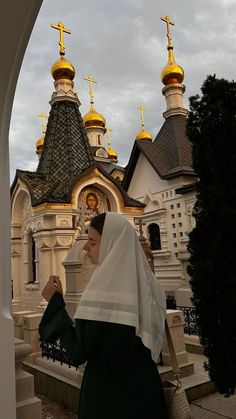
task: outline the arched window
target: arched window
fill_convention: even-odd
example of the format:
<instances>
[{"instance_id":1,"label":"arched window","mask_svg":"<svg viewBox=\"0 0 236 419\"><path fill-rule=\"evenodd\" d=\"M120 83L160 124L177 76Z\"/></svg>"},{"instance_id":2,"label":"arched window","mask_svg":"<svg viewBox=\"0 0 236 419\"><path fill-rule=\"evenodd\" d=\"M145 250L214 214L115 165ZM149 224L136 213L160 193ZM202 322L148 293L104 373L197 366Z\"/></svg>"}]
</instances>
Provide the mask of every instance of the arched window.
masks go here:
<instances>
[{"instance_id":1,"label":"arched window","mask_svg":"<svg viewBox=\"0 0 236 419\"><path fill-rule=\"evenodd\" d=\"M36 280L36 265L35 261L36 257L36 247L34 238L32 232L29 232L28 237L28 282L31 283L35 282Z\"/></svg>"},{"instance_id":2,"label":"arched window","mask_svg":"<svg viewBox=\"0 0 236 419\"><path fill-rule=\"evenodd\" d=\"M98 134L98 145L101 145L101 136L102 135Z\"/></svg>"},{"instance_id":3,"label":"arched window","mask_svg":"<svg viewBox=\"0 0 236 419\"><path fill-rule=\"evenodd\" d=\"M161 244L160 229L158 224L154 223L153 223L148 226L148 230L149 240L151 250L160 250L161 248Z\"/></svg>"}]
</instances>

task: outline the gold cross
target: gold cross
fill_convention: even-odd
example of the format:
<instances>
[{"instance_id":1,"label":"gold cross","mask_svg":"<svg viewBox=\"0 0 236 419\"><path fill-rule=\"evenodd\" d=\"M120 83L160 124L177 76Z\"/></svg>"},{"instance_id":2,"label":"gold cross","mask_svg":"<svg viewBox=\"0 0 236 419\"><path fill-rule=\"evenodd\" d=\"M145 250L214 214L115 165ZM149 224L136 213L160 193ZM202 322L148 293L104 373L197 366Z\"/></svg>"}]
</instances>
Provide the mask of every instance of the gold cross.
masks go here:
<instances>
[{"instance_id":1,"label":"gold cross","mask_svg":"<svg viewBox=\"0 0 236 419\"><path fill-rule=\"evenodd\" d=\"M93 83L97 83L94 79L92 75L90 74L86 77L84 77L84 81L85 80L89 81L89 87L90 101L92 105L94 103L93 88Z\"/></svg>"},{"instance_id":2,"label":"gold cross","mask_svg":"<svg viewBox=\"0 0 236 419\"><path fill-rule=\"evenodd\" d=\"M110 147L111 142L110 139L110 132L113 130L111 128L107 128L107 136L108 146Z\"/></svg>"},{"instance_id":3,"label":"gold cross","mask_svg":"<svg viewBox=\"0 0 236 419\"><path fill-rule=\"evenodd\" d=\"M37 116L41 118L41 124L43 136L45 133L45 119L49 118L48 117L43 111L42 113Z\"/></svg>"},{"instance_id":4,"label":"gold cross","mask_svg":"<svg viewBox=\"0 0 236 419\"><path fill-rule=\"evenodd\" d=\"M70 30L65 28L62 22L59 22L58 25L52 24L51 25L52 28L59 30L60 42L59 40L60 51L61 52L59 52L61 56L63 55L64 57L65 53L65 47L63 35L63 32L70 34L71 34Z\"/></svg>"},{"instance_id":5,"label":"gold cross","mask_svg":"<svg viewBox=\"0 0 236 419\"><path fill-rule=\"evenodd\" d=\"M164 16L166 17L161 17L161 20L165 22L167 25L167 33L168 43L168 47L173 47L172 42L171 36L170 33L170 25L173 25L174 27L174 22L171 21L169 16Z\"/></svg>"},{"instance_id":6,"label":"gold cross","mask_svg":"<svg viewBox=\"0 0 236 419\"><path fill-rule=\"evenodd\" d=\"M141 111L141 120L142 128L144 131L144 111L146 111L146 108L145 110L144 105L140 105L137 109Z\"/></svg>"}]
</instances>

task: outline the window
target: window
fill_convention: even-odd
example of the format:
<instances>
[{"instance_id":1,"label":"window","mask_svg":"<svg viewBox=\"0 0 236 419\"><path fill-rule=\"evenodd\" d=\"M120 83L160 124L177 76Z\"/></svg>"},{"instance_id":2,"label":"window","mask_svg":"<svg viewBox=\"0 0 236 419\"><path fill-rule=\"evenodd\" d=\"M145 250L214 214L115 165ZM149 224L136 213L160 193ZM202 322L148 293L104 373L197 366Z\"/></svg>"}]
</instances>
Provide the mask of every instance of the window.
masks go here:
<instances>
[{"instance_id":1,"label":"window","mask_svg":"<svg viewBox=\"0 0 236 419\"><path fill-rule=\"evenodd\" d=\"M180 203L177 203L177 208L180 208Z\"/></svg>"},{"instance_id":2,"label":"window","mask_svg":"<svg viewBox=\"0 0 236 419\"><path fill-rule=\"evenodd\" d=\"M174 213L173 215L172 213L171 218L174 219L175 217Z\"/></svg>"},{"instance_id":3,"label":"window","mask_svg":"<svg viewBox=\"0 0 236 419\"><path fill-rule=\"evenodd\" d=\"M29 232L28 237L28 282L31 283L35 282L36 280L36 265L35 261L36 257L36 247L34 238L32 232Z\"/></svg>"},{"instance_id":4,"label":"window","mask_svg":"<svg viewBox=\"0 0 236 419\"><path fill-rule=\"evenodd\" d=\"M181 213L178 213L178 217L181 217Z\"/></svg>"},{"instance_id":5,"label":"window","mask_svg":"<svg viewBox=\"0 0 236 419\"><path fill-rule=\"evenodd\" d=\"M175 223L173 223L172 226L172 228L175 228Z\"/></svg>"},{"instance_id":6,"label":"window","mask_svg":"<svg viewBox=\"0 0 236 419\"><path fill-rule=\"evenodd\" d=\"M98 134L98 145L101 145L101 136L102 135Z\"/></svg>"},{"instance_id":7,"label":"window","mask_svg":"<svg viewBox=\"0 0 236 419\"><path fill-rule=\"evenodd\" d=\"M176 233L173 233L173 237L176 238Z\"/></svg>"},{"instance_id":8,"label":"window","mask_svg":"<svg viewBox=\"0 0 236 419\"><path fill-rule=\"evenodd\" d=\"M180 227L182 227L182 223L180 221L179 226Z\"/></svg>"},{"instance_id":9,"label":"window","mask_svg":"<svg viewBox=\"0 0 236 419\"><path fill-rule=\"evenodd\" d=\"M154 223L153 223L148 226L148 233L150 246L151 250L160 250L161 248L161 244L160 229L158 224Z\"/></svg>"},{"instance_id":10,"label":"window","mask_svg":"<svg viewBox=\"0 0 236 419\"><path fill-rule=\"evenodd\" d=\"M174 209L174 205L172 203L170 206L170 209Z\"/></svg>"}]
</instances>

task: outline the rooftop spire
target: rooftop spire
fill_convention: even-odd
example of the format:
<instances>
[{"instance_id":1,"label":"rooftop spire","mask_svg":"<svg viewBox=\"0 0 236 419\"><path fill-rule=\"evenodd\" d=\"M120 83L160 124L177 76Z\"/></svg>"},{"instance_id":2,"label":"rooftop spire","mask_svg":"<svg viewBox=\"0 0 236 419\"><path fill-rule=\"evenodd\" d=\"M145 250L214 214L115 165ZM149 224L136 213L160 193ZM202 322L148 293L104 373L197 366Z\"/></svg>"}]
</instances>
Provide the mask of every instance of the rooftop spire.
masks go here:
<instances>
[{"instance_id":1,"label":"rooftop spire","mask_svg":"<svg viewBox=\"0 0 236 419\"><path fill-rule=\"evenodd\" d=\"M57 30L59 30L59 43L60 49L59 54L62 56L66 55L65 54L65 47L63 33L66 33L71 34L70 30L65 28L63 23L61 22L59 22L58 25L54 24L51 24L51 27Z\"/></svg>"},{"instance_id":2,"label":"rooftop spire","mask_svg":"<svg viewBox=\"0 0 236 419\"><path fill-rule=\"evenodd\" d=\"M85 80L89 81L89 88L90 102L92 106L94 103L93 87L93 83L97 83L91 74L87 75L89 76L84 77L84 81Z\"/></svg>"},{"instance_id":3,"label":"rooftop spire","mask_svg":"<svg viewBox=\"0 0 236 419\"><path fill-rule=\"evenodd\" d=\"M161 20L166 23L167 27L167 35L168 43L167 47L168 53L168 60L167 64L162 71L161 75L161 79L164 85L174 84L177 83L181 84L184 78L184 72L183 70L175 61L173 50L173 45L171 36L170 31L170 25L174 26L174 22L171 21L169 16L164 16L166 17L161 17Z\"/></svg>"},{"instance_id":4,"label":"rooftop spire","mask_svg":"<svg viewBox=\"0 0 236 419\"><path fill-rule=\"evenodd\" d=\"M108 147L110 147L111 143L110 136L110 132L113 130L111 128L107 127L107 137Z\"/></svg>"},{"instance_id":5,"label":"rooftop spire","mask_svg":"<svg viewBox=\"0 0 236 419\"><path fill-rule=\"evenodd\" d=\"M110 133L112 130L111 128L107 128L107 137L108 147L107 151L109 158L116 162L117 162L117 158L118 156L117 152L113 149L111 148L111 144Z\"/></svg>"},{"instance_id":6,"label":"rooftop spire","mask_svg":"<svg viewBox=\"0 0 236 419\"><path fill-rule=\"evenodd\" d=\"M43 135L44 135L46 130L45 119L48 119L48 117L43 111L42 113L37 116L41 118L42 136Z\"/></svg>"},{"instance_id":7,"label":"rooftop spire","mask_svg":"<svg viewBox=\"0 0 236 419\"><path fill-rule=\"evenodd\" d=\"M152 136L149 132L144 129L144 111L147 111L142 103L137 109L141 112L141 130L137 136L136 135L136 140L142 140L146 139L147 140L151 140L152 142Z\"/></svg>"},{"instance_id":8,"label":"rooftop spire","mask_svg":"<svg viewBox=\"0 0 236 419\"><path fill-rule=\"evenodd\" d=\"M84 81L85 80L89 82L89 88L90 102L91 106L89 112L84 115L83 118L85 125L86 128L92 129L101 128L106 132L106 127L105 129L106 122L105 118L101 114L96 111L94 104L93 83L97 83L97 82L90 73L88 76L84 77Z\"/></svg>"},{"instance_id":9,"label":"rooftop spire","mask_svg":"<svg viewBox=\"0 0 236 419\"><path fill-rule=\"evenodd\" d=\"M161 17L161 20L165 22L167 25L167 32L168 44L167 49L172 48L173 48L172 39L171 40L170 29L170 25L173 25L174 27L174 22L171 21L169 16L164 16L166 17Z\"/></svg>"}]
</instances>

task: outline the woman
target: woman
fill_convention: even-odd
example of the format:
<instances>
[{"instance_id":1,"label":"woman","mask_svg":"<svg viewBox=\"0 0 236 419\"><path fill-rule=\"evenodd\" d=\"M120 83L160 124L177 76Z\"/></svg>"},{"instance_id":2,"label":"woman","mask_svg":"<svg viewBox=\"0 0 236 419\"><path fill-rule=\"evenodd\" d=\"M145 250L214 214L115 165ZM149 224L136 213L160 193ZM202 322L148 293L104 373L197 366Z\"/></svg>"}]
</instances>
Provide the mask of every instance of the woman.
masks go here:
<instances>
[{"instance_id":1,"label":"woman","mask_svg":"<svg viewBox=\"0 0 236 419\"><path fill-rule=\"evenodd\" d=\"M108 212L95 216L91 221L87 242L84 248L93 263L97 266L83 294L75 314L75 323L71 320L66 311L61 284L58 277L51 277L45 287L42 294L49 303L42 319L39 330L42 340L52 340L60 337L62 346L66 349L75 365L82 364L87 361L80 393L79 419L168 419L162 386L156 363L161 350L165 313L165 295L151 271L135 231L130 223L120 215Z\"/></svg>"}]
</instances>

